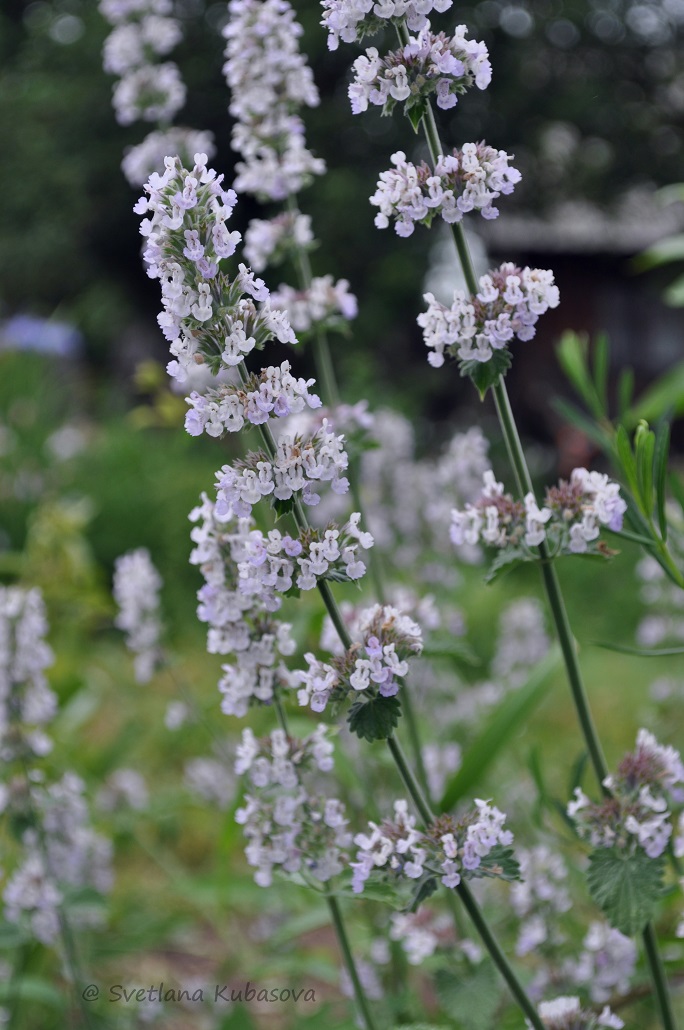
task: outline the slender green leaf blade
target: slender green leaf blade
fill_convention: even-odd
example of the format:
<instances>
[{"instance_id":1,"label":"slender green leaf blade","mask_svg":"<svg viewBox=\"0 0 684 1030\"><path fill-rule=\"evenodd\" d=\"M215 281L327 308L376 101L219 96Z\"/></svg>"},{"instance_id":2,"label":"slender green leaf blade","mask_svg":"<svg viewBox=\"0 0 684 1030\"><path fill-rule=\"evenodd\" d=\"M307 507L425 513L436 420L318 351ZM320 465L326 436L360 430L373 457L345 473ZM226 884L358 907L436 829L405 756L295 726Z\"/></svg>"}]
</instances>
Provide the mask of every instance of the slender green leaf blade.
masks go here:
<instances>
[{"instance_id":1,"label":"slender green leaf blade","mask_svg":"<svg viewBox=\"0 0 684 1030\"><path fill-rule=\"evenodd\" d=\"M636 420L644 419L652 423L656 422L670 410L677 415L684 413L684 361L679 363L658 379L637 399L631 413Z\"/></svg>"},{"instance_id":2,"label":"slender green leaf blade","mask_svg":"<svg viewBox=\"0 0 684 1030\"><path fill-rule=\"evenodd\" d=\"M533 670L527 683L505 697L493 713L465 754L460 768L449 781L439 804L440 811L449 812L461 798L471 793L474 787L483 777L514 734L526 721L540 702L547 691L549 679L560 663L559 649L554 648Z\"/></svg>"},{"instance_id":3,"label":"slender green leaf blade","mask_svg":"<svg viewBox=\"0 0 684 1030\"><path fill-rule=\"evenodd\" d=\"M663 541L667 541L666 494L667 476L670 440L670 428L668 422L664 422L659 425L656 436L653 473L656 493L656 507L660 531Z\"/></svg>"}]
</instances>

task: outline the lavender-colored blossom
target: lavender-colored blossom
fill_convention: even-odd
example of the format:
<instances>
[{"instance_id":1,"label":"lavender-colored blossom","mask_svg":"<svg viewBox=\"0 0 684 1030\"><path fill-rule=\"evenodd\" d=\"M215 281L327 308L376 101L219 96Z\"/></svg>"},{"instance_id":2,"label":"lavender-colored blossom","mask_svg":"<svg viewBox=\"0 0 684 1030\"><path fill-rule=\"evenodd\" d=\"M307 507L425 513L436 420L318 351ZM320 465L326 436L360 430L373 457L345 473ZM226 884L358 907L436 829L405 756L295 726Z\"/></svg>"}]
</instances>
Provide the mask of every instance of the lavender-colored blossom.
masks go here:
<instances>
[{"instance_id":1,"label":"lavender-colored blossom","mask_svg":"<svg viewBox=\"0 0 684 1030\"><path fill-rule=\"evenodd\" d=\"M121 166L127 180L132 186L142 187L154 173L163 173L165 157L170 154L177 154L183 165L192 164L194 153L205 153L210 159L216 151L213 133L205 130L197 130L180 126L172 126L165 130L156 130L147 135L142 142L126 150Z\"/></svg>"},{"instance_id":2,"label":"lavender-colored blossom","mask_svg":"<svg viewBox=\"0 0 684 1030\"><path fill-rule=\"evenodd\" d=\"M511 263L505 263L479 279L479 293L469 296L459 290L455 291L453 304L449 307L439 303L431 293L424 295L429 309L417 317L418 324L422 328L425 344L429 349L428 361L434 367L442 367L445 353L464 361L487 362L495 351L505 349L515 336L520 341L527 341L535 335L535 326L541 314L559 305L559 295L552 272L540 269L521 268Z\"/></svg>"},{"instance_id":3,"label":"lavender-colored blossom","mask_svg":"<svg viewBox=\"0 0 684 1030\"><path fill-rule=\"evenodd\" d=\"M364 36L375 32L380 28L392 23L396 24L405 19L410 31L421 31L428 22L427 17L432 10L442 13L451 8L452 0L322 0L323 11L322 24L328 31L328 49L337 50L340 40L346 43L351 43L363 40Z\"/></svg>"},{"instance_id":4,"label":"lavender-colored blossom","mask_svg":"<svg viewBox=\"0 0 684 1030\"><path fill-rule=\"evenodd\" d=\"M562 996L552 1000L540 1003L538 1011L542 1022L547 1030L598 1030L598 1028L611 1028L619 1030L625 1025L623 1021L613 1013L606 1005L598 1016L590 1010L582 1009L579 998L574 996ZM527 1026L531 1027L530 1022L526 1021Z\"/></svg>"},{"instance_id":5,"label":"lavender-colored blossom","mask_svg":"<svg viewBox=\"0 0 684 1030\"><path fill-rule=\"evenodd\" d=\"M286 211L269 220L253 219L249 224L245 233L244 254L253 270L258 273L264 270L269 265L277 265L293 254L310 248L314 242L310 216L297 212Z\"/></svg>"},{"instance_id":6,"label":"lavender-colored blossom","mask_svg":"<svg viewBox=\"0 0 684 1030\"><path fill-rule=\"evenodd\" d=\"M624 995L628 993L635 970L638 953L636 943L616 929L605 923L592 922L583 941L583 950L577 959L566 964L566 972L576 984L588 987L592 1002L603 1004L616 995Z\"/></svg>"},{"instance_id":7,"label":"lavender-colored blossom","mask_svg":"<svg viewBox=\"0 0 684 1030\"><path fill-rule=\"evenodd\" d=\"M321 277L313 277L309 286L304 290L297 290L282 283L271 295L270 301L273 308L284 310L295 332L300 333L308 332L314 327L321 328L334 325L341 319L348 321L356 317L358 309L356 297L349 292L349 282L344 279L334 282L331 274Z\"/></svg>"},{"instance_id":8,"label":"lavender-colored blossom","mask_svg":"<svg viewBox=\"0 0 684 1030\"><path fill-rule=\"evenodd\" d=\"M407 108L427 103L431 95L435 94L437 106L447 110L455 106L458 96L474 85L484 90L491 82L491 69L485 44L474 40L467 40L467 26L458 25L452 37L447 37L444 33L434 34L428 25L415 37L411 37L408 44L382 58L375 47L368 48L365 55L356 59L353 66L355 78L348 91L354 115L366 111L369 104L383 107L383 114L390 114L397 102L408 101Z\"/></svg>"},{"instance_id":9,"label":"lavender-colored blossom","mask_svg":"<svg viewBox=\"0 0 684 1030\"><path fill-rule=\"evenodd\" d=\"M45 669L53 663L53 652L44 640L48 628L42 596L38 589L25 590L19 587L0 587L0 759L6 762L16 758L45 755L53 746L42 728L54 717L56 710L56 698L46 682Z\"/></svg>"},{"instance_id":10,"label":"lavender-colored blossom","mask_svg":"<svg viewBox=\"0 0 684 1030\"><path fill-rule=\"evenodd\" d=\"M380 209L374 220L377 228L386 228L394 218L396 234L405 237L412 235L416 222L429 226L438 213L445 222L452 224L461 221L465 213L478 210L485 219L497 218L499 211L492 204L501 194L510 194L521 177L520 172L509 164L511 157L503 151L498 151L483 143L465 143L462 149L456 149L448 156L439 156L433 170L424 162L417 166L407 160L404 152L398 151L390 157L394 168L381 173L376 192L370 199L371 204Z\"/></svg>"},{"instance_id":11,"label":"lavender-colored blossom","mask_svg":"<svg viewBox=\"0 0 684 1030\"><path fill-rule=\"evenodd\" d=\"M114 571L113 594L120 611L115 620L115 625L126 633L126 646L135 654L135 675L139 683L145 683L150 680L161 657L159 642L161 631L159 592L162 586L162 579L153 564L148 549L141 548L117 557Z\"/></svg>"}]
</instances>

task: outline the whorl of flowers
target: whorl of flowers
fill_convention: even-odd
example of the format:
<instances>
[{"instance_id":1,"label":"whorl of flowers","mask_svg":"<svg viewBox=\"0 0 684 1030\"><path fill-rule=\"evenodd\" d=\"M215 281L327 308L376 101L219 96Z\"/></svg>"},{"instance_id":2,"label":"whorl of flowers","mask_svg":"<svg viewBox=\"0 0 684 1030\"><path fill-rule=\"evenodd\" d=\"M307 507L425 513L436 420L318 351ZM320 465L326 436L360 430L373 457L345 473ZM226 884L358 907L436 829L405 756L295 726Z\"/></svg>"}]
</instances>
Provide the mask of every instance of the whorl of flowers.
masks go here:
<instances>
[{"instance_id":1,"label":"whorl of flowers","mask_svg":"<svg viewBox=\"0 0 684 1030\"><path fill-rule=\"evenodd\" d=\"M353 842L360 848L352 865L354 872L352 888L357 894L363 891L365 882L374 871L380 870L394 879L406 878L416 880L428 873L438 877L445 886L455 889L463 878L505 875L501 865L501 849L509 846L513 839L512 833L504 828L506 815L485 801L475 798L475 809L458 821L449 816L440 817L425 834L415 829L415 817L409 814L406 800L394 802L394 818L379 825L369 822L370 834L356 834Z\"/></svg>"},{"instance_id":2,"label":"whorl of flowers","mask_svg":"<svg viewBox=\"0 0 684 1030\"><path fill-rule=\"evenodd\" d=\"M93 888L101 893L110 891L112 883L112 849L109 841L92 830L84 794L85 784L76 774L68 772L57 782L47 786L33 782L27 795L25 791L19 792L18 805L24 807L23 813L16 809L14 815L22 814L29 827L21 834L26 856L7 880L2 896L5 906L4 917L10 922L28 926L35 937L44 944L53 944L60 931L60 910L66 890L77 888ZM93 910L71 906L70 921L73 926L85 925L93 921Z\"/></svg>"},{"instance_id":3,"label":"whorl of flowers","mask_svg":"<svg viewBox=\"0 0 684 1030\"><path fill-rule=\"evenodd\" d=\"M256 869L255 882L263 887L270 886L274 867L288 873L300 873L320 882L326 882L343 870L348 860L347 850L351 842L343 803L339 800L310 794L304 786L305 774L315 771L327 773L333 766L333 747L327 736L327 728L320 724L314 733L302 741L289 737L280 729L273 730L269 737L257 741L250 729L243 730L242 743L238 746L235 772L248 775L252 787L245 797L245 804L236 813L236 821L243 826L247 840L246 855L249 864Z\"/></svg>"},{"instance_id":4,"label":"whorl of flowers","mask_svg":"<svg viewBox=\"0 0 684 1030\"><path fill-rule=\"evenodd\" d=\"M321 401L317 394L309 393L309 388L315 383L315 379L296 379L290 372L290 363L286 360L279 366L269 366L250 376L245 384L239 386L224 384L201 395L194 390L186 400L192 406L185 416L185 428L190 435L199 436L204 432L213 437L220 437L226 432L239 432L245 424L260 425L265 423L271 418L280 418L303 411L305 407L320 408Z\"/></svg>"},{"instance_id":5,"label":"whorl of flowers","mask_svg":"<svg viewBox=\"0 0 684 1030\"><path fill-rule=\"evenodd\" d=\"M314 241L310 216L297 211L286 211L269 220L257 219L251 220L245 233L244 244L244 255L254 271L261 272L269 265L278 265L294 253L310 248Z\"/></svg>"},{"instance_id":6,"label":"whorl of flowers","mask_svg":"<svg viewBox=\"0 0 684 1030\"><path fill-rule=\"evenodd\" d=\"M375 218L375 226L382 229L388 227L391 219L395 219L395 230L399 236L406 237L412 235L416 222L428 226L438 213L446 223L458 223L466 212L477 211L486 219L496 218L499 213L493 202L502 194L510 194L521 177L520 172L508 163L513 159L503 151L498 151L482 142L464 144L463 149L455 149L451 155L438 157L434 170L424 162L417 166L407 160L404 152L398 151L390 157L394 168L381 173L376 192L369 200L372 205L380 209Z\"/></svg>"},{"instance_id":7,"label":"whorl of flowers","mask_svg":"<svg viewBox=\"0 0 684 1030\"><path fill-rule=\"evenodd\" d=\"M295 586L301 590L312 590L322 578L338 581L357 581L365 574L366 566L359 556L359 548L368 549L373 545L372 535L359 529L360 513L352 513L348 522L341 530L332 523L324 529L311 529L304 531L297 540L274 529L266 535L260 530L251 530L246 545L246 559L238 563L239 588L242 593L260 598L266 607L275 610L280 603L276 595L285 593Z\"/></svg>"},{"instance_id":8,"label":"whorl of flowers","mask_svg":"<svg viewBox=\"0 0 684 1030\"><path fill-rule=\"evenodd\" d=\"M357 298L349 290L349 282L345 279L334 282L331 274L321 277L313 277L310 286L305 290L298 290L282 283L271 295L271 307L284 311L296 333L306 333L314 327L333 327L342 320L348 321L356 317L358 310Z\"/></svg>"},{"instance_id":9,"label":"whorl of flowers","mask_svg":"<svg viewBox=\"0 0 684 1030\"><path fill-rule=\"evenodd\" d=\"M121 163L122 171L131 186L142 187L153 173L163 168L165 157L170 154L176 154L185 167L192 163L195 153L205 153L209 158L213 157L216 151L213 134L205 130L197 130L180 126L172 126L167 129L153 131L139 144L127 149Z\"/></svg>"},{"instance_id":10,"label":"whorl of flowers","mask_svg":"<svg viewBox=\"0 0 684 1030\"><path fill-rule=\"evenodd\" d=\"M605 922L592 922L583 941L583 949L577 960L568 962L565 967L574 984L587 986L592 1002L603 1004L616 995L624 995L628 993L637 962L638 952L636 942Z\"/></svg>"},{"instance_id":11,"label":"whorl of flowers","mask_svg":"<svg viewBox=\"0 0 684 1030\"><path fill-rule=\"evenodd\" d=\"M383 108L383 114L391 114L397 102L407 101L406 109L424 106L432 94L436 95L437 107L446 110L456 106L458 96L474 85L483 91L491 82L491 68L485 43L466 39L467 29L465 25L458 25L452 37L433 33L428 24L417 37L411 38L408 44L382 58L375 47L368 48L353 64L355 78L348 91L353 113L358 114L367 110L369 104Z\"/></svg>"},{"instance_id":12,"label":"whorl of flowers","mask_svg":"<svg viewBox=\"0 0 684 1030\"><path fill-rule=\"evenodd\" d=\"M522 269L512 263L505 263L479 279L479 293L468 296L461 290L455 291L453 304L449 308L436 300L430 292L424 296L429 309L418 316L417 321L423 332L425 344L430 350L428 361L434 367L442 367L446 353L462 361L488 362L495 351L504 350L514 337L522 341L530 340L535 334L536 321L549 309L559 305L559 293L551 271L526 267Z\"/></svg>"},{"instance_id":13,"label":"whorl of flowers","mask_svg":"<svg viewBox=\"0 0 684 1030\"><path fill-rule=\"evenodd\" d=\"M294 654L296 645L290 633L291 625L273 618L272 609L279 606L279 599L267 609L261 599L239 590L238 562L245 560L252 523L247 519L219 518L215 505L203 494L201 504L191 512L189 518L195 524L190 534L195 545L190 558L190 563L199 566L205 582L198 592L198 619L208 625L207 646L209 653L233 656L235 662L223 665L219 689L223 696L221 706L225 714L243 717L252 702L271 703L277 684L289 682L280 657Z\"/></svg>"},{"instance_id":14,"label":"whorl of flowers","mask_svg":"<svg viewBox=\"0 0 684 1030\"><path fill-rule=\"evenodd\" d=\"M325 172L325 163L307 151L304 138L304 126L297 112L301 106L316 106L320 99L310 70L297 44L302 30L289 3L284 0L232 0L229 5L230 19L223 31L226 41L224 72L231 94L230 112L236 120L232 138L232 146L244 159L236 165L235 189L272 200L281 200L308 184L313 176Z\"/></svg>"},{"instance_id":15,"label":"whorl of flowers","mask_svg":"<svg viewBox=\"0 0 684 1030\"><path fill-rule=\"evenodd\" d=\"M113 585L113 596L119 608L114 624L126 633L126 644L135 656L135 674L138 682L144 683L149 681L160 658L159 640L161 631L159 591L164 583L152 562L148 549L142 548L121 555L115 562Z\"/></svg>"},{"instance_id":16,"label":"whorl of flowers","mask_svg":"<svg viewBox=\"0 0 684 1030\"><path fill-rule=\"evenodd\" d=\"M25 590L19 587L0 587L0 759L6 762L16 758L46 754L51 748L51 741L40 728L53 719L56 711L56 698L48 686L44 671L53 661L53 653L44 639L48 629L42 595L38 589Z\"/></svg>"},{"instance_id":17,"label":"whorl of flowers","mask_svg":"<svg viewBox=\"0 0 684 1030\"><path fill-rule=\"evenodd\" d=\"M568 911L572 905L567 885L568 870L563 858L543 844L530 849L521 849L517 854L520 867L521 880L511 885L510 901L515 914L521 920L516 947L516 954L520 956L533 952L546 942L557 943L562 938L557 928L558 914Z\"/></svg>"},{"instance_id":18,"label":"whorl of flowers","mask_svg":"<svg viewBox=\"0 0 684 1030\"><path fill-rule=\"evenodd\" d=\"M639 729L635 752L627 754L618 767L617 773L606 778L604 784L611 792L609 797L598 803L592 802L579 787L575 789L575 799L568 804L567 813L575 822L578 833L595 847L621 848L631 851L641 847L649 858L656 859L664 852L673 831L669 806L672 802L680 804L684 801L684 765L676 748L661 746L648 730Z\"/></svg>"},{"instance_id":19,"label":"whorl of flowers","mask_svg":"<svg viewBox=\"0 0 684 1030\"><path fill-rule=\"evenodd\" d=\"M405 676L408 670L408 658L421 653L423 645L421 630L418 624L397 609L390 606L375 605L362 613L355 628L355 636L361 640L341 655L333 658L330 663L321 662L311 652L304 655L309 669L293 673L293 681L301 684L298 694L299 705L310 705L313 711L322 712L329 702L340 702L350 694L354 697L392 697L399 692L398 678Z\"/></svg>"},{"instance_id":20,"label":"whorl of flowers","mask_svg":"<svg viewBox=\"0 0 684 1030\"><path fill-rule=\"evenodd\" d=\"M137 120L168 122L185 103L186 89L176 64L172 62L158 63L158 59L172 51L182 38L181 23L172 16L172 5L158 0L144 0L128 3L109 0L100 0L100 13L114 27L104 43L103 60L105 72L121 77L113 91L113 104L118 123L128 125Z\"/></svg>"},{"instance_id":21,"label":"whorl of flowers","mask_svg":"<svg viewBox=\"0 0 684 1030\"><path fill-rule=\"evenodd\" d=\"M232 514L242 517L250 515L252 509L262 498L271 496L276 501L287 501L299 494L306 505L316 505L321 498L312 488L313 482L329 482L334 493L343 494L349 489L349 482L342 474L348 466L348 457L343 445L343 437L335 434L325 418L321 427L313 436L305 439L293 432L284 432L276 442L276 453L272 461L264 452L249 452L244 460L236 461L233 466L225 465L217 473L217 514L219 518L227 518Z\"/></svg>"},{"instance_id":22,"label":"whorl of flowers","mask_svg":"<svg viewBox=\"0 0 684 1030\"><path fill-rule=\"evenodd\" d=\"M149 196L140 199L133 210L144 216L140 230L146 241L144 256L149 277L160 279L163 308L158 320L174 358L166 368L171 376L183 383L192 364L207 363L213 372L239 364L255 347L260 348L274 336L282 343L295 343L296 339L284 313L270 310L268 288L242 263L233 282L220 269L220 261L234 254L241 237L239 232L230 232L226 224L237 201L234 190L224 191L221 185L223 177L207 167L206 154L196 154L193 171L187 171L177 158L166 158L164 175L153 174L144 189Z\"/></svg>"},{"instance_id":23,"label":"whorl of flowers","mask_svg":"<svg viewBox=\"0 0 684 1030\"><path fill-rule=\"evenodd\" d=\"M528 493L522 502L514 500L495 479L491 469L484 473L484 488L479 499L462 510L453 509L450 534L454 545L483 543L499 549L510 547L519 548L524 553L546 541L554 553L585 553L589 551L600 553L601 543L596 544L602 525L616 532L621 528L626 505L619 492L619 484L610 481L605 474L578 468L573 470L569 482L561 480L558 486L547 489L544 506L539 508L533 494Z\"/></svg>"},{"instance_id":24,"label":"whorl of flowers","mask_svg":"<svg viewBox=\"0 0 684 1030\"><path fill-rule=\"evenodd\" d=\"M453 920L448 913L431 910L427 905L421 905L416 912L396 912L391 915L389 935L390 939L399 942L407 957L409 964L417 966L436 951L438 947L454 947L456 943Z\"/></svg>"},{"instance_id":25,"label":"whorl of flowers","mask_svg":"<svg viewBox=\"0 0 684 1030\"><path fill-rule=\"evenodd\" d=\"M323 14L321 23L328 32L328 49L337 50L340 40L346 43L360 42L366 35L373 34L391 22L397 23L404 19L411 31L419 31L427 25L429 13L433 10L441 14L452 6L452 0L374 0L322 0Z\"/></svg>"},{"instance_id":26,"label":"whorl of flowers","mask_svg":"<svg viewBox=\"0 0 684 1030\"><path fill-rule=\"evenodd\" d=\"M590 1010L582 1010L579 998L574 996L562 996L549 1001L540 1003L538 1013L546 1030L599 1030L599 1028L612 1028L612 1030L620 1030L626 1024L606 1006L598 1016ZM526 1020L527 1026L531 1027L530 1022Z\"/></svg>"}]
</instances>

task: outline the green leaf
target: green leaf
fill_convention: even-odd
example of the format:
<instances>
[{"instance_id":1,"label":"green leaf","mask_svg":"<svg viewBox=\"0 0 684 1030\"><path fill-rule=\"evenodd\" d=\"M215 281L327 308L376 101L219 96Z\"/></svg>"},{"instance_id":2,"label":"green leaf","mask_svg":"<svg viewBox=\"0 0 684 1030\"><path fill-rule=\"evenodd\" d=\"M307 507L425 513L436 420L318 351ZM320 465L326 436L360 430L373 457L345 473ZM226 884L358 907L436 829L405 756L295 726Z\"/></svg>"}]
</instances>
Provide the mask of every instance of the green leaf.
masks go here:
<instances>
[{"instance_id":1,"label":"green leaf","mask_svg":"<svg viewBox=\"0 0 684 1030\"><path fill-rule=\"evenodd\" d=\"M555 647L532 671L526 684L507 695L493 712L475 740L466 751L460 768L449 780L439 805L440 812L449 812L462 797L472 794L474 786L479 783L511 738L527 720L547 691L549 678L560 665L560 654Z\"/></svg>"},{"instance_id":2,"label":"green leaf","mask_svg":"<svg viewBox=\"0 0 684 1030\"><path fill-rule=\"evenodd\" d=\"M567 422L579 430L603 450L608 450L611 445L611 438L605 430L575 405L561 397L554 397L551 402L552 406L563 418Z\"/></svg>"},{"instance_id":3,"label":"green leaf","mask_svg":"<svg viewBox=\"0 0 684 1030\"><path fill-rule=\"evenodd\" d=\"M448 970L441 969L436 972L435 985L442 1008L458 1020L458 1025L467 1030L489 1030L496 1025L495 1015L500 999L500 985L493 964L485 960L475 969L462 978Z\"/></svg>"},{"instance_id":4,"label":"green leaf","mask_svg":"<svg viewBox=\"0 0 684 1030\"><path fill-rule=\"evenodd\" d=\"M420 880L414 889L411 903L407 910L411 912L416 912L422 903L435 893L438 888L438 882L435 876L426 876Z\"/></svg>"},{"instance_id":5,"label":"green leaf","mask_svg":"<svg viewBox=\"0 0 684 1030\"><path fill-rule=\"evenodd\" d=\"M387 739L392 735L401 715L401 704L397 697L385 697L379 696L370 700L355 702L350 709L347 719L350 730L360 737L369 741Z\"/></svg>"},{"instance_id":6,"label":"green leaf","mask_svg":"<svg viewBox=\"0 0 684 1030\"><path fill-rule=\"evenodd\" d=\"M654 649L638 648L606 642L594 641L594 645L611 651L637 656L646 657L660 657L684 654L684 647L673 647L658 649Z\"/></svg>"},{"instance_id":7,"label":"green leaf","mask_svg":"<svg viewBox=\"0 0 684 1030\"><path fill-rule=\"evenodd\" d=\"M566 376L587 405L595 414L594 407L595 398L593 386L589 373L587 360L588 338L585 333L581 335L569 330L564 332L558 345L556 351L559 362Z\"/></svg>"},{"instance_id":8,"label":"green leaf","mask_svg":"<svg viewBox=\"0 0 684 1030\"><path fill-rule=\"evenodd\" d=\"M618 463L623 472L632 493L635 497L638 495L638 488L636 463L629 438L626 430L624 426L620 425L617 430L615 441Z\"/></svg>"},{"instance_id":9,"label":"green leaf","mask_svg":"<svg viewBox=\"0 0 684 1030\"><path fill-rule=\"evenodd\" d=\"M680 362L659 378L641 395L630 412L630 416L636 423L640 418L654 424L669 411L676 415L684 414L684 362Z\"/></svg>"},{"instance_id":10,"label":"green leaf","mask_svg":"<svg viewBox=\"0 0 684 1030\"><path fill-rule=\"evenodd\" d=\"M667 541L666 492L670 438L670 428L668 422L663 422L658 426L656 437L653 470L656 495L656 507L660 531L663 541Z\"/></svg>"},{"instance_id":11,"label":"green leaf","mask_svg":"<svg viewBox=\"0 0 684 1030\"><path fill-rule=\"evenodd\" d=\"M430 637L422 652L422 656L428 658L451 658L457 661L461 661L468 665L473 666L481 665L481 660L466 640L448 635L435 634Z\"/></svg>"},{"instance_id":12,"label":"green leaf","mask_svg":"<svg viewBox=\"0 0 684 1030\"><path fill-rule=\"evenodd\" d=\"M478 390L480 399L484 400L487 390L498 382L505 374L512 364L512 359L508 349L493 351L492 357L487 362L479 362L472 360L460 362L460 374L471 379Z\"/></svg>"},{"instance_id":13,"label":"green leaf","mask_svg":"<svg viewBox=\"0 0 684 1030\"><path fill-rule=\"evenodd\" d=\"M468 875L473 878L490 877L497 877L509 881L520 880L520 867L512 848L507 848L497 843L490 851L486 857L482 859L480 865Z\"/></svg>"},{"instance_id":14,"label":"green leaf","mask_svg":"<svg viewBox=\"0 0 684 1030\"><path fill-rule=\"evenodd\" d=\"M618 415L620 420L624 420L627 412L632 402L634 387L634 370L630 367L623 369L619 377L617 385Z\"/></svg>"},{"instance_id":15,"label":"green leaf","mask_svg":"<svg viewBox=\"0 0 684 1030\"><path fill-rule=\"evenodd\" d=\"M600 406L602 416L607 418L608 412L607 387L610 351L608 338L605 333L599 333L594 344L593 363L593 376L596 396Z\"/></svg>"},{"instance_id":16,"label":"green leaf","mask_svg":"<svg viewBox=\"0 0 684 1030\"><path fill-rule=\"evenodd\" d=\"M272 496L271 503L272 507L276 514L276 518L279 519L283 516L290 513L293 509L295 504L295 498L293 497L283 500L273 497Z\"/></svg>"},{"instance_id":17,"label":"green leaf","mask_svg":"<svg viewBox=\"0 0 684 1030\"><path fill-rule=\"evenodd\" d=\"M0 984L0 1005L17 1000L40 1003L54 1009L65 1009L68 997L66 993L62 993L48 980L34 976L22 976L21 978Z\"/></svg>"},{"instance_id":18,"label":"green leaf","mask_svg":"<svg viewBox=\"0 0 684 1030\"><path fill-rule=\"evenodd\" d=\"M678 308L684 306L684 276L679 276L663 291L663 302L669 306Z\"/></svg>"},{"instance_id":19,"label":"green leaf","mask_svg":"<svg viewBox=\"0 0 684 1030\"><path fill-rule=\"evenodd\" d=\"M424 112L424 105L423 103L409 107L405 107L405 113L411 123L415 133L419 132Z\"/></svg>"},{"instance_id":20,"label":"green leaf","mask_svg":"<svg viewBox=\"0 0 684 1030\"><path fill-rule=\"evenodd\" d=\"M684 259L684 234L677 234L665 238L645 250L633 258L631 264L634 269L642 272L657 267Z\"/></svg>"},{"instance_id":21,"label":"green leaf","mask_svg":"<svg viewBox=\"0 0 684 1030\"><path fill-rule=\"evenodd\" d=\"M641 932L653 916L656 904L663 893L662 879L664 864L664 855L657 859L649 858L642 849L638 848L631 854L617 848L598 848L589 856L588 885L591 896L600 908L612 926L629 937Z\"/></svg>"},{"instance_id":22,"label":"green leaf","mask_svg":"<svg viewBox=\"0 0 684 1030\"><path fill-rule=\"evenodd\" d=\"M484 577L484 582L490 584L503 575L511 571L522 564L532 562L538 559L533 555L517 547L507 547L498 551L491 563Z\"/></svg>"},{"instance_id":23,"label":"green leaf","mask_svg":"<svg viewBox=\"0 0 684 1030\"><path fill-rule=\"evenodd\" d=\"M655 435L646 422L641 420L635 434L635 447L637 478L642 511L649 520L653 511L653 464L655 449Z\"/></svg>"}]
</instances>

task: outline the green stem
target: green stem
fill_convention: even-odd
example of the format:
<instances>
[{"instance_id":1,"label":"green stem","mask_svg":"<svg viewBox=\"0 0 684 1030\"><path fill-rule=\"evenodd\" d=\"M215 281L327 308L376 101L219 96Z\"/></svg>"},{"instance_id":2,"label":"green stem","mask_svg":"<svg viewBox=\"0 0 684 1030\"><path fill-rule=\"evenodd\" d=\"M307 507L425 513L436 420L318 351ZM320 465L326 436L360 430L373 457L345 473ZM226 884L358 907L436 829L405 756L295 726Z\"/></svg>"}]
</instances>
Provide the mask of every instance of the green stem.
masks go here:
<instances>
[{"instance_id":1,"label":"green stem","mask_svg":"<svg viewBox=\"0 0 684 1030\"><path fill-rule=\"evenodd\" d=\"M600 789L607 794L604 782L608 772L600 742L593 721L577 656L576 648L559 582L545 543L539 546L543 581L563 655L568 679L581 728ZM492 389L502 431L519 492L521 496L533 491L531 479L503 377ZM643 933L644 945L658 1000L664 1030L676 1030L670 996L653 926L650 922ZM452 225L453 235L466 284L471 294L478 293L478 285L462 222ZM428 103L422 122L427 143L434 164L444 152L439 136L432 108ZM405 44L410 36L404 22L398 29L400 41ZM484 930L477 926L485 941ZM493 951L488 945L492 957L497 961ZM538 1019L532 1023L535 1027L540 1025ZM498 948L496 941L492 940L493 947ZM469 903L461 894L467 908Z\"/></svg>"},{"instance_id":2,"label":"green stem","mask_svg":"<svg viewBox=\"0 0 684 1030\"><path fill-rule=\"evenodd\" d=\"M653 924L649 923L643 932L642 937L660 1011L664 1030L677 1030L677 1023L673 1008L667 980L654 929Z\"/></svg>"},{"instance_id":3,"label":"green stem","mask_svg":"<svg viewBox=\"0 0 684 1030\"><path fill-rule=\"evenodd\" d=\"M465 880L461 880L456 890L469 916L501 975L507 984L511 993L533 1027L537 1030L544 1030L544 1025L522 986L515 975L497 941L483 916L482 912ZM453 906L455 899L450 902Z\"/></svg>"},{"instance_id":4,"label":"green stem","mask_svg":"<svg viewBox=\"0 0 684 1030\"><path fill-rule=\"evenodd\" d=\"M336 898L331 895L326 895L329 910L346 967L352 983L357 1004L366 1030L376 1030L377 1025L374 1020L362 985L358 973L352 952L350 947L340 909Z\"/></svg>"},{"instance_id":5,"label":"green stem","mask_svg":"<svg viewBox=\"0 0 684 1030\"><path fill-rule=\"evenodd\" d=\"M426 797L430 799L430 793L423 755L419 729L413 703L413 696L408 686L405 683L401 695L402 711L406 723L407 733L419 782Z\"/></svg>"}]
</instances>

